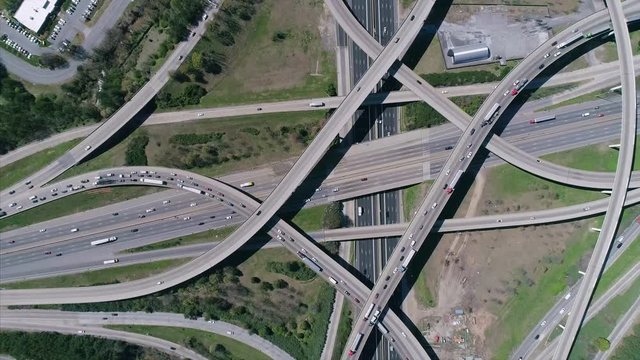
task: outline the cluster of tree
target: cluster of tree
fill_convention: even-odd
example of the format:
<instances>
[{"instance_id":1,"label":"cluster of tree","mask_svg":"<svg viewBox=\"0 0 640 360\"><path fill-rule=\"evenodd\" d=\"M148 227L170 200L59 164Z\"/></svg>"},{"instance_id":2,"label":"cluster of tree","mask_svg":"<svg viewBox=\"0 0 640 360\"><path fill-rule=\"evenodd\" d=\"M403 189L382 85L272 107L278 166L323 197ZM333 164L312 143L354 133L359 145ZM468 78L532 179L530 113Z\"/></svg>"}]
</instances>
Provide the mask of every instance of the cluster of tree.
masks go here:
<instances>
[{"instance_id":1,"label":"cluster of tree","mask_svg":"<svg viewBox=\"0 0 640 360\"><path fill-rule=\"evenodd\" d=\"M293 279L303 281L307 281L312 279L317 276L315 272L306 266L301 262L297 261L279 262L271 261L267 263L267 269L272 272L285 275Z\"/></svg>"},{"instance_id":2,"label":"cluster of tree","mask_svg":"<svg viewBox=\"0 0 640 360\"><path fill-rule=\"evenodd\" d=\"M511 69L510 65L499 68L498 74L488 71L483 70L475 71L448 72L442 73L424 74L420 76L427 81L431 85L436 87L441 86L457 86L498 81L502 80L507 75Z\"/></svg>"},{"instance_id":3,"label":"cluster of tree","mask_svg":"<svg viewBox=\"0 0 640 360\"><path fill-rule=\"evenodd\" d=\"M5 68L0 63L0 154L3 154L19 146L37 139L45 138L51 134L72 127L95 122L101 119L98 109L93 105L75 102L73 98L63 95L46 94L35 96L25 89L21 83L10 78Z\"/></svg>"},{"instance_id":4,"label":"cluster of tree","mask_svg":"<svg viewBox=\"0 0 640 360\"><path fill-rule=\"evenodd\" d=\"M131 166L144 166L148 165L148 162L145 149L149 141L148 133L144 132L132 138L129 143L125 155L125 161L126 165Z\"/></svg>"},{"instance_id":5,"label":"cluster of tree","mask_svg":"<svg viewBox=\"0 0 640 360\"><path fill-rule=\"evenodd\" d=\"M203 17L205 6L205 0L194 0L188 1L170 0L168 5L168 11L162 13L161 24L166 25L168 33L172 42L176 43L185 39L190 33L188 28L196 24Z\"/></svg>"},{"instance_id":6,"label":"cluster of tree","mask_svg":"<svg viewBox=\"0 0 640 360\"><path fill-rule=\"evenodd\" d=\"M173 135L169 140L170 144L186 145L190 145L205 144L211 142L221 141L225 133L223 132L214 132L216 133L195 134L197 133L179 134Z\"/></svg>"},{"instance_id":7,"label":"cluster of tree","mask_svg":"<svg viewBox=\"0 0 640 360\"><path fill-rule=\"evenodd\" d=\"M204 88L196 84L187 84L182 90L179 95L175 95L170 91L161 91L155 99L155 104L162 109L183 107L189 105L195 105L199 104L201 97L207 93ZM174 80L177 73L173 73Z\"/></svg>"},{"instance_id":8,"label":"cluster of tree","mask_svg":"<svg viewBox=\"0 0 640 360\"><path fill-rule=\"evenodd\" d=\"M625 337L622 341L615 349L614 354L611 359L614 360L640 360L640 324L636 324L633 328L633 334Z\"/></svg>"},{"instance_id":9,"label":"cluster of tree","mask_svg":"<svg viewBox=\"0 0 640 360\"><path fill-rule=\"evenodd\" d=\"M238 325L271 341L297 359L315 359L320 358L333 301L334 291L329 285L319 284L323 288L311 304L304 303L301 293L284 281L273 281L272 287L281 288L280 291L254 291L242 285L240 277L245 276L237 267L227 266L222 268L217 267L180 285L162 292L138 298L120 301L88 304L67 304L58 306L63 310L72 311L102 311L106 312L123 311L156 311L182 313L188 318L221 319ZM301 332L299 319L305 319L311 327ZM298 263L299 268L305 266Z\"/></svg>"},{"instance_id":10,"label":"cluster of tree","mask_svg":"<svg viewBox=\"0 0 640 360\"><path fill-rule=\"evenodd\" d=\"M190 83L186 87L184 83L193 82L202 84L206 83L205 74L216 75L221 74L225 69L228 55L231 55L236 36L242 32L246 22L251 20L256 11L256 4L262 2L259 0L229 0L224 2L216 16L211 22L204 37L192 52L179 70L172 74L172 79L178 83L164 88L156 98L156 103L161 109L182 107L188 105L198 104L201 97L205 95L206 91L196 84Z\"/></svg>"},{"instance_id":11,"label":"cluster of tree","mask_svg":"<svg viewBox=\"0 0 640 360\"><path fill-rule=\"evenodd\" d=\"M41 65L51 70L67 67L69 62L63 57L57 54L53 53L43 53L39 59Z\"/></svg>"},{"instance_id":12,"label":"cluster of tree","mask_svg":"<svg viewBox=\"0 0 640 360\"><path fill-rule=\"evenodd\" d=\"M404 116L407 130L413 130L421 128L428 128L445 123L446 119L428 104L421 102L414 102L406 105L404 109Z\"/></svg>"},{"instance_id":13,"label":"cluster of tree","mask_svg":"<svg viewBox=\"0 0 640 360\"><path fill-rule=\"evenodd\" d=\"M14 14L17 10L23 1L24 0L4 0L4 5L6 9L10 14Z\"/></svg>"},{"instance_id":14,"label":"cluster of tree","mask_svg":"<svg viewBox=\"0 0 640 360\"><path fill-rule=\"evenodd\" d=\"M0 339L0 354L8 354L17 359L46 360L71 360L100 359L118 360L141 359L148 359L167 360L173 358L165 354L152 349L147 349L126 342L106 339L89 336L77 336L46 332L35 333L15 331L1 333Z\"/></svg>"},{"instance_id":15,"label":"cluster of tree","mask_svg":"<svg viewBox=\"0 0 640 360\"><path fill-rule=\"evenodd\" d=\"M323 227L326 229L332 229L341 228L343 220L343 215L342 211L343 209L343 204L340 202L331 202L325 209L323 216Z\"/></svg>"},{"instance_id":16,"label":"cluster of tree","mask_svg":"<svg viewBox=\"0 0 640 360\"><path fill-rule=\"evenodd\" d=\"M230 360L234 359L233 355L221 344L217 344L209 348L206 347L202 342L197 339L193 337L188 337L185 342L184 345L202 355L212 360Z\"/></svg>"},{"instance_id":17,"label":"cluster of tree","mask_svg":"<svg viewBox=\"0 0 640 360\"><path fill-rule=\"evenodd\" d=\"M479 95L469 95L465 96L461 96L452 98L452 101L457 105L464 111L471 116L474 116L481 106L484 101L486 97Z\"/></svg>"}]
</instances>

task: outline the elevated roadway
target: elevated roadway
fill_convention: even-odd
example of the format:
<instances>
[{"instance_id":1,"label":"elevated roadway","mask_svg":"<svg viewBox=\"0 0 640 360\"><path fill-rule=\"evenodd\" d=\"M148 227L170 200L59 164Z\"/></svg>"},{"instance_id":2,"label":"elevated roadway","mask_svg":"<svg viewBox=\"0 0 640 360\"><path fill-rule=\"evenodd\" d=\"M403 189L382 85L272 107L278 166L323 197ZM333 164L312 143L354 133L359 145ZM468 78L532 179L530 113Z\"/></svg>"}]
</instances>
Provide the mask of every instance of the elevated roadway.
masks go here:
<instances>
[{"instance_id":1,"label":"elevated roadway","mask_svg":"<svg viewBox=\"0 0 640 360\"><path fill-rule=\"evenodd\" d=\"M26 181L33 186L41 186L54 178L89 156L121 129L151 100L170 79L170 72L175 70L179 67L186 56L195 46L202 36L208 22L218 10L217 8L208 10L209 18L200 22L194 30L197 35L189 36L187 40L178 44L173 52L167 56L166 61L142 88L110 118L97 128L86 138L64 155L48 165L48 166L29 177ZM26 191L29 186L24 182L20 184L12 186L16 193ZM0 197L6 201L14 197L6 190L0 193Z\"/></svg>"},{"instance_id":2,"label":"elevated roadway","mask_svg":"<svg viewBox=\"0 0 640 360\"><path fill-rule=\"evenodd\" d=\"M18 290L0 290L0 306L23 304L56 304L86 302L100 302L125 299L145 295L171 287L198 275L226 258L246 243L247 240L238 241L238 232L236 231L216 248L184 265L155 276L126 283L78 288L61 288ZM305 254L323 267L319 274L327 281L330 276L340 280L337 284L330 283L344 294L356 306L360 306L360 299L366 298L369 290L362 282L349 272L341 273L345 269L316 245L282 220L274 219L268 230L270 236L279 240L288 250L300 254ZM227 185L200 175L183 172L177 172L171 185L183 184L178 179L185 181L191 187L201 189L210 197L235 209L244 216L248 216L258 208L259 202ZM389 331L388 337L396 349L406 354L423 354L423 359L427 356L422 347L417 342L409 342L407 338L396 335L401 333L410 334L410 330L406 326L396 315L390 312L385 323Z\"/></svg>"},{"instance_id":3,"label":"elevated roadway","mask_svg":"<svg viewBox=\"0 0 640 360\"><path fill-rule=\"evenodd\" d=\"M618 56L620 60L620 74L622 90L622 116L621 143L614 183L608 208L604 218L602 228L582 282L576 294L576 301L572 308L557 348L553 356L554 360L567 359L573 346L574 342L585 316L598 280L601 274L618 225L630 180L635 149L636 127L636 98L635 75L632 60L631 43L624 12L621 3L616 0L609 0L607 3L616 39Z\"/></svg>"},{"instance_id":4,"label":"elevated roadway","mask_svg":"<svg viewBox=\"0 0 640 360\"><path fill-rule=\"evenodd\" d=\"M540 320L512 354L511 359L516 360L521 357L528 359L531 354L534 354L536 348L543 345L543 339L566 317L565 309L570 309L576 298L575 294L583 279L580 279L563 294L551 308ZM604 271L606 272L609 267L623 254L640 235L640 224L637 217L635 221L619 234L616 244L608 255ZM629 274L634 274L637 272L633 268ZM636 270L640 272L640 267ZM614 286L613 288L621 288ZM609 204L602 204L605 206Z\"/></svg>"},{"instance_id":5,"label":"elevated roadway","mask_svg":"<svg viewBox=\"0 0 640 360\"><path fill-rule=\"evenodd\" d=\"M387 275L385 282L379 281L372 291L372 296L368 298L365 304L365 309L375 306L377 310L373 318L369 320L370 312L359 314L357 318L363 318L363 322L357 320L355 326L349 337L348 344L354 342L356 338L366 340L372 328L369 324L375 324L378 317L382 317L386 308L386 304L402 277L402 273L414 252L419 250L420 246L448 199L446 193L442 192L443 185L447 188L446 177L452 172L451 177L458 171L465 171L468 166L468 160L474 156L489 133L495 120L503 110L507 108L511 101L511 96L502 96L502 92L510 90L510 82L514 83L535 78L539 72L538 63L545 52L551 51L550 40L538 48L517 66L502 82L498 89L492 93L479 110L456 147L453 151L454 156L450 157L445 166L447 173L440 175L431 188L420 208L417 215L411 223L399 243L402 248L408 247L413 248L405 261L399 260L404 257L397 248L381 276ZM328 1L328 3L337 3L332 11L335 17L346 17L345 4L338 1ZM399 71L395 76L407 87L427 88L419 78L407 83L398 76L403 73ZM586 19L555 36L555 40L565 37L580 25L585 25ZM355 34L346 31L355 42L358 35L370 40L369 35L363 35L361 31ZM450 121L460 120L461 116L448 116L444 114ZM566 52L576 47L575 44L566 47L562 52ZM338 20L342 27L346 29L344 21ZM431 106L437 109L433 102L427 101ZM350 349L348 354L353 354L356 349ZM433 87L426 92L433 94ZM472 138L474 132L479 134ZM348 355L345 351L343 359ZM540 173L536 173L541 176L547 177ZM461 111L457 107L453 110ZM335 7L342 8L336 11ZM415 240L410 240L415 236Z\"/></svg>"},{"instance_id":6,"label":"elevated roadway","mask_svg":"<svg viewBox=\"0 0 640 360\"><path fill-rule=\"evenodd\" d=\"M213 119L221 117L256 115L267 113L303 111L317 110L309 107L309 103L315 101L321 101L325 103L325 107L318 110L324 110L337 107L344 99L344 96L316 98L286 101L198 109L153 113L141 126L156 125L203 119ZM51 136L45 139L33 142L0 156L0 168L35 153L71 140L87 136L101 125L90 125L72 129ZM607 79L617 72L617 61L597 65L587 68L558 74L544 83L543 87L560 85L593 79L596 84L603 84L603 79ZM364 105L383 103L390 104L416 101L420 100L413 92L400 90L389 93L381 93L371 94L365 99ZM491 93L496 83L438 88L448 92L444 95L448 97ZM640 66L640 55L634 57L634 67ZM256 110L259 106L263 110Z\"/></svg>"},{"instance_id":7,"label":"elevated roadway","mask_svg":"<svg viewBox=\"0 0 640 360\"><path fill-rule=\"evenodd\" d=\"M63 324L73 329L76 334L78 330L84 330L88 328L98 328L108 325L134 325L157 326L186 328L204 331L220 336L227 337L251 347L272 359L285 360L294 360L290 355L269 341L238 326L222 321L214 321L208 322L201 318L195 320L187 319L181 314L156 312L152 313L136 312L116 312L117 316L113 316L112 313L98 312L73 312L49 310L11 310L1 309L0 316L3 321L42 324ZM167 352L170 348L164 346L163 351Z\"/></svg>"},{"instance_id":8,"label":"elevated roadway","mask_svg":"<svg viewBox=\"0 0 640 360\"><path fill-rule=\"evenodd\" d=\"M493 134L486 145L487 149L507 162L524 170L553 181L569 185L587 188L602 189L610 189L613 179L612 174L578 171L564 167L544 162L509 144ZM395 78L455 125L461 129L465 129L470 121L470 116L465 113L457 106L428 84L403 64L394 75ZM376 57L380 53L381 47L362 27L358 27L354 18L350 16L349 10L344 2L337 0L327 0L326 3L339 25L345 30L351 39L371 57ZM608 23L609 19L607 11L603 10L577 22L575 28L585 32ZM640 2L626 2L622 5L627 13L634 16L640 12ZM571 33L565 30L548 41L547 45L554 41L559 41ZM542 54L536 54L535 59L543 59ZM569 52L565 48L561 56L565 56ZM589 39L583 39L577 43L581 44ZM550 51L557 51L554 46ZM604 182L609 185L603 187ZM550 66L546 62L546 67Z\"/></svg>"}]
</instances>

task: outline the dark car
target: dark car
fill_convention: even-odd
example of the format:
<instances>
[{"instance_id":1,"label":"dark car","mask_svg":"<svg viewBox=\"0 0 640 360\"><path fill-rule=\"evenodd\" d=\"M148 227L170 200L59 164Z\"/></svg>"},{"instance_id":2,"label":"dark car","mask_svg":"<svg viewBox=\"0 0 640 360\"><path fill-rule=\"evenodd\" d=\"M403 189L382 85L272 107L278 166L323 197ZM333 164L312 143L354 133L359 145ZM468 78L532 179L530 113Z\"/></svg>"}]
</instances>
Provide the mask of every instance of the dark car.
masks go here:
<instances>
[{"instance_id":1,"label":"dark car","mask_svg":"<svg viewBox=\"0 0 640 360\"><path fill-rule=\"evenodd\" d=\"M535 340L538 340L540 336L540 334L538 334L535 336Z\"/></svg>"},{"instance_id":2,"label":"dark car","mask_svg":"<svg viewBox=\"0 0 640 360\"><path fill-rule=\"evenodd\" d=\"M380 294L378 293L375 294L375 299L378 299Z\"/></svg>"},{"instance_id":3,"label":"dark car","mask_svg":"<svg viewBox=\"0 0 640 360\"><path fill-rule=\"evenodd\" d=\"M543 69L544 68L544 64L540 64L538 68L541 69Z\"/></svg>"},{"instance_id":4,"label":"dark car","mask_svg":"<svg viewBox=\"0 0 640 360\"><path fill-rule=\"evenodd\" d=\"M129 230L133 233L140 231L136 228L134 229Z\"/></svg>"},{"instance_id":5,"label":"dark car","mask_svg":"<svg viewBox=\"0 0 640 360\"><path fill-rule=\"evenodd\" d=\"M141 218L145 218L147 216L143 214L141 214L137 217Z\"/></svg>"},{"instance_id":6,"label":"dark car","mask_svg":"<svg viewBox=\"0 0 640 360\"><path fill-rule=\"evenodd\" d=\"M114 316L118 316L118 313L113 313L110 315Z\"/></svg>"},{"instance_id":7,"label":"dark car","mask_svg":"<svg viewBox=\"0 0 640 360\"><path fill-rule=\"evenodd\" d=\"M117 216L120 214L117 212L112 213L113 216Z\"/></svg>"},{"instance_id":8,"label":"dark car","mask_svg":"<svg viewBox=\"0 0 640 360\"><path fill-rule=\"evenodd\" d=\"M57 253L56 256L62 256L62 253Z\"/></svg>"},{"instance_id":9,"label":"dark car","mask_svg":"<svg viewBox=\"0 0 640 360\"><path fill-rule=\"evenodd\" d=\"M618 243L617 246L618 249L622 247L621 246L624 244L622 243Z\"/></svg>"},{"instance_id":10,"label":"dark car","mask_svg":"<svg viewBox=\"0 0 640 360\"><path fill-rule=\"evenodd\" d=\"M366 181L369 179L365 177L366 178L361 178L361 181Z\"/></svg>"},{"instance_id":11,"label":"dark car","mask_svg":"<svg viewBox=\"0 0 640 360\"><path fill-rule=\"evenodd\" d=\"M45 255L50 255L51 253L51 251L47 251L46 250Z\"/></svg>"},{"instance_id":12,"label":"dark car","mask_svg":"<svg viewBox=\"0 0 640 360\"><path fill-rule=\"evenodd\" d=\"M453 146L447 146L446 145L445 150L449 150L453 149Z\"/></svg>"},{"instance_id":13,"label":"dark car","mask_svg":"<svg viewBox=\"0 0 640 360\"><path fill-rule=\"evenodd\" d=\"M203 225L206 223L203 222L201 222L197 225Z\"/></svg>"}]
</instances>

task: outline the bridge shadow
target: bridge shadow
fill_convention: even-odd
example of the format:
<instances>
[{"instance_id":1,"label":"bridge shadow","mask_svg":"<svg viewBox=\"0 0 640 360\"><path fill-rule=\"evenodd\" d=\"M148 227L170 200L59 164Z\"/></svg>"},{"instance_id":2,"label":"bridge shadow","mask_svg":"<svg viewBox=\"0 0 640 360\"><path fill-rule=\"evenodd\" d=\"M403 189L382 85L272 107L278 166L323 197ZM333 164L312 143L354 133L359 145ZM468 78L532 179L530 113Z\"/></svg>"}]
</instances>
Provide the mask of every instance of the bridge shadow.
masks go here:
<instances>
[{"instance_id":1,"label":"bridge shadow","mask_svg":"<svg viewBox=\"0 0 640 360\"><path fill-rule=\"evenodd\" d=\"M143 107L121 128L117 132L101 145L99 147L95 148L93 152L79 163L80 164L87 162L101 155L126 139L146 121L157 109L154 99L152 99ZM102 127L110 118L103 121L101 125Z\"/></svg>"}]
</instances>

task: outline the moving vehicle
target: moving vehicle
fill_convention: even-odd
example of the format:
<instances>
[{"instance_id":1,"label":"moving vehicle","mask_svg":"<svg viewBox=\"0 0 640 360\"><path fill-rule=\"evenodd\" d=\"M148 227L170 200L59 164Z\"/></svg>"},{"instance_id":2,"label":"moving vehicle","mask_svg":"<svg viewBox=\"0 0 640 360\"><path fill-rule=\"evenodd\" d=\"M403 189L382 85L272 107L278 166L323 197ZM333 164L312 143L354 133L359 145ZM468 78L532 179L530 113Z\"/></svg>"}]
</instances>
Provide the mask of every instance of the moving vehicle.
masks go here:
<instances>
[{"instance_id":1,"label":"moving vehicle","mask_svg":"<svg viewBox=\"0 0 640 360\"><path fill-rule=\"evenodd\" d=\"M590 115L590 113L588 112L584 112L586 113L582 113L581 116L582 117L586 117Z\"/></svg>"},{"instance_id":2,"label":"moving vehicle","mask_svg":"<svg viewBox=\"0 0 640 360\"><path fill-rule=\"evenodd\" d=\"M529 121L530 124L535 124L553 120L557 119L555 114L550 114L552 115L548 115L535 118Z\"/></svg>"},{"instance_id":3,"label":"moving vehicle","mask_svg":"<svg viewBox=\"0 0 640 360\"><path fill-rule=\"evenodd\" d=\"M363 214L363 208L364 207L360 206L358 208L358 216L362 216Z\"/></svg>"},{"instance_id":4,"label":"moving vehicle","mask_svg":"<svg viewBox=\"0 0 640 360\"><path fill-rule=\"evenodd\" d=\"M364 319L367 320L368 320L368 319L372 312L375 306L375 304L371 304L364 316Z\"/></svg>"},{"instance_id":5,"label":"moving vehicle","mask_svg":"<svg viewBox=\"0 0 640 360\"><path fill-rule=\"evenodd\" d=\"M166 181L160 180L151 179L147 178L143 178L142 177L141 182L146 183L157 185L165 185L167 184Z\"/></svg>"},{"instance_id":6,"label":"moving vehicle","mask_svg":"<svg viewBox=\"0 0 640 360\"><path fill-rule=\"evenodd\" d=\"M78 228L73 228L69 231L71 232L74 233L72 232L77 232L78 230Z\"/></svg>"},{"instance_id":7,"label":"moving vehicle","mask_svg":"<svg viewBox=\"0 0 640 360\"><path fill-rule=\"evenodd\" d=\"M500 104L496 103L491 107L491 108L487 114L485 115L484 120L487 121L491 120L499 109L501 108Z\"/></svg>"},{"instance_id":8,"label":"moving vehicle","mask_svg":"<svg viewBox=\"0 0 640 360\"><path fill-rule=\"evenodd\" d=\"M178 188L180 188L187 191L201 195L204 195L204 191L200 190L190 187L185 186L181 184L178 184Z\"/></svg>"},{"instance_id":9,"label":"moving vehicle","mask_svg":"<svg viewBox=\"0 0 640 360\"><path fill-rule=\"evenodd\" d=\"M458 170L451 181L448 185L446 189L447 194L451 194L455 189L455 187L461 176L464 172L463 170Z\"/></svg>"},{"instance_id":10,"label":"moving vehicle","mask_svg":"<svg viewBox=\"0 0 640 360\"><path fill-rule=\"evenodd\" d=\"M111 259L103 261L104 266L105 265L118 263L119 261L119 259L115 258L116 259Z\"/></svg>"},{"instance_id":11,"label":"moving vehicle","mask_svg":"<svg viewBox=\"0 0 640 360\"><path fill-rule=\"evenodd\" d=\"M117 238L116 236L112 236L108 238L105 238L93 241L90 244L93 246L99 245L115 241L117 240Z\"/></svg>"},{"instance_id":12,"label":"moving vehicle","mask_svg":"<svg viewBox=\"0 0 640 360\"><path fill-rule=\"evenodd\" d=\"M332 277L329 277L329 281L335 285L337 285L337 280Z\"/></svg>"},{"instance_id":13,"label":"moving vehicle","mask_svg":"<svg viewBox=\"0 0 640 360\"><path fill-rule=\"evenodd\" d=\"M372 316L369 323L371 324L369 325L374 325L378 322L378 318L380 314L381 311L380 310L376 310L374 314Z\"/></svg>"},{"instance_id":14,"label":"moving vehicle","mask_svg":"<svg viewBox=\"0 0 640 360\"><path fill-rule=\"evenodd\" d=\"M254 186L254 182L250 181L251 182L247 182L240 184L241 189L242 188L250 187Z\"/></svg>"},{"instance_id":15,"label":"moving vehicle","mask_svg":"<svg viewBox=\"0 0 640 360\"><path fill-rule=\"evenodd\" d=\"M583 38L584 37L583 33L576 33L576 34L572 36L566 40L560 43L556 46L557 49L561 49L570 45Z\"/></svg>"},{"instance_id":16,"label":"moving vehicle","mask_svg":"<svg viewBox=\"0 0 640 360\"><path fill-rule=\"evenodd\" d=\"M309 103L309 106L312 107L321 107L325 106L325 103L323 102L313 102Z\"/></svg>"},{"instance_id":17,"label":"moving vehicle","mask_svg":"<svg viewBox=\"0 0 640 360\"><path fill-rule=\"evenodd\" d=\"M410 251L401 265L400 268L401 271L404 272L408 266L413 256L415 255L416 251L417 250L411 249Z\"/></svg>"}]
</instances>

